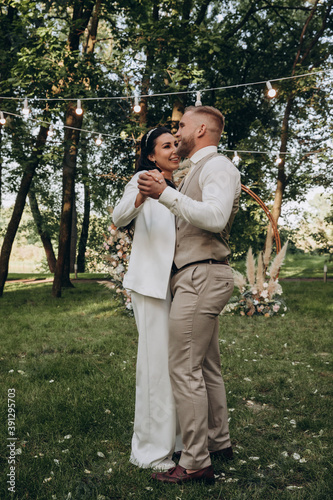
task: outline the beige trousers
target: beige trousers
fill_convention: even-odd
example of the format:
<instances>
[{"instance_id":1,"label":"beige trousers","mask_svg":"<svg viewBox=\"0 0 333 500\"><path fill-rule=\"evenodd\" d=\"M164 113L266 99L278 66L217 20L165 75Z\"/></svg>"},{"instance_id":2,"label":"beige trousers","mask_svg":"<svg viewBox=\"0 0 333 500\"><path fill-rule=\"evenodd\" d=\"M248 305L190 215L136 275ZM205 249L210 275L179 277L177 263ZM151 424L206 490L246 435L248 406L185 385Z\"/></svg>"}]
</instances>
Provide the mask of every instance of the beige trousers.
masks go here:
<instances>
[{"instance_id":1,"label":"beige trousers","mask_svg":"<svg viewBox=\"0 0 333 500\"><path fill-rule=\"evenodd\" d=\"M221 370L218 334L219 330L219 314L230 298L233 290L233 276L230 267L222 264L200 264L191 266L173 275L171 282L171 290L173 297L170 314L169 329L169 370L184 446L179 464L188 469L200 469L211 465L209 451L216 451L231 446L229 432L226 396Z\"/></svg>"}]
</instances>

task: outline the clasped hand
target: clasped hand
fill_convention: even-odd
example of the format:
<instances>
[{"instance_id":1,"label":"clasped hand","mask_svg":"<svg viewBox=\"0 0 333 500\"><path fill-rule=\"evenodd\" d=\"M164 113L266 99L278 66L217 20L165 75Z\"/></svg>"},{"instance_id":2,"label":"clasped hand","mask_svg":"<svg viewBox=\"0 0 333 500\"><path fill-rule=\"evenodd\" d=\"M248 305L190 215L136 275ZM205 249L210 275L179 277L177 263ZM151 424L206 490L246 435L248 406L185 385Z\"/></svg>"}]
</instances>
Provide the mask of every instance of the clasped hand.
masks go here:
<instances>
[{"instance_id":1,"label":"clasped hand","mask_svg":"<svg viewBox=\"0 0 333 500\"><path fill-rule=\"evenodd\" d=\"M164 190L167 186L164 177L160 171L156 170L152 170L141 174L138 179L138 187L141 194L146 197L150 197L156 199L158 199L160 195Z\"/></svg>"}]
</instances>

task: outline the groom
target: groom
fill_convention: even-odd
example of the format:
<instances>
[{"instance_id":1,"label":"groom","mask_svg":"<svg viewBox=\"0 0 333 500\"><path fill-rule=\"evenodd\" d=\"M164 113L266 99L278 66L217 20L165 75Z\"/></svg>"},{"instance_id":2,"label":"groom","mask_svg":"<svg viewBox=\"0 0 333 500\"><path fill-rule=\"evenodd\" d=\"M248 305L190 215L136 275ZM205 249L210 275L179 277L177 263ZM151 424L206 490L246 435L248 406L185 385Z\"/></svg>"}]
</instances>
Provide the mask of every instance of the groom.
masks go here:
<instances>
[{"instance_id":1,"label":"groom","mask_svg":"<svg viewBox=\"0 0 333 500\"><path fill-rule=\"evenodd\" d=\"M165 473L153 473L153 479L168 483L182 483L190 481L214 482L214 472L211 462L211 456L223 459L233 458L229 432L225 389L221 373L219 343L219 315L231 296L233 289L233 276L227 260L230 253L228 242L232 222L237 211L241 188L239 172L229 159L217 153L217 148L224 126L224 117L217 109L207 106L187 108L179 124L179 129L175 137L179 140L176 154L191 161L191 169L177 191L167 186L161 174L141 174L138 185L143 195L157 199L176 216L176 242L171 289L173 297L170 314L169 343L169 369L184 445L179 464Z\"/></svg>"}]
</instances>

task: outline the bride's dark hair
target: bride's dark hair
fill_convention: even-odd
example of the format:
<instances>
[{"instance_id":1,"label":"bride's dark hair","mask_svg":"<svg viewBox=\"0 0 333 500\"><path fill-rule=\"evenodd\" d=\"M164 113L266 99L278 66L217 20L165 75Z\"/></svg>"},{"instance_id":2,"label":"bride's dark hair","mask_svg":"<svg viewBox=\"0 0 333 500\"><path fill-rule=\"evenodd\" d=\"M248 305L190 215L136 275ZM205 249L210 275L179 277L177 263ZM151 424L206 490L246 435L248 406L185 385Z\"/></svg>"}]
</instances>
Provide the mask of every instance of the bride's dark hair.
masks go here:
<instances>
[{"instance_id":1,"label":"bride's dark hair","mask_svg":"<svg viewBox=\"0 0 333 500\"><path fill-rule=\"evenodd\" d=\"M157 138L161 135L166 134L166 133L171 134L171 132L168 128L164 127L158 127L150 130L142 137L141 142L141 152L140 156L138 160L136 171L137 172L144 170L152 170L157 168L154 162L148 159L148 156L154 153Z\"/></svg>"},{"instance_id":2,"label":"bride's dark hair","mask_svg":"<svg viewBox=\"0 0 333 500\"><path fill-rule=\"evenodd\" d=\"M148 156L154 153L157 138L162 135L167 133L171 135L171 131L167 127L161 126L150 130L142 137L141 142L141 152L140 156L138 160L137 167L135 173L140 171L156 169L160 171L162 170L152 161L148 159ZM165 179L166 183L171 187L175 188L173 183L167 179Z\"/></svg>"}]
</instances>

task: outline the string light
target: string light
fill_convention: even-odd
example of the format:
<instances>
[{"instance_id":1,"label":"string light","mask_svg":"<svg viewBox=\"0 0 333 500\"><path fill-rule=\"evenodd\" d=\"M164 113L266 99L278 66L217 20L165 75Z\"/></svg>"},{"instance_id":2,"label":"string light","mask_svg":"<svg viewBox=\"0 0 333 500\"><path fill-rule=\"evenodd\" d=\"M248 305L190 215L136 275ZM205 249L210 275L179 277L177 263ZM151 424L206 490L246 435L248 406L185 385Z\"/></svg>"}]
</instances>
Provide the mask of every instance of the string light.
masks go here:
<instances>
[{"instance_id":1,"label":"string light","mask_svg":"<svg viewBox=\"0 0 333 500\"><path fill-rule=\"evenodd\" d=\"M95 140L96 145L100 146L102 143L102 136L100 133L97 138Z\"/></svg>"},{"instance_id":2,"label":"string light","mask_svg":"<svg viewBox=\"0 0 333 500\"><path fill-rule=\"evenodd\" d=\"M24 100L24 102L22 112L25 116L28 116L30 112L28 105L28 101L26 97Z\"/></svg>"},{"instance_id":3,"label":"string light","mask_svg":"<svg viewBox=\"0 0 333 500\"><path fill-rule=\"evenodd\" d=\"M54 135L54 128L52 123L51 123L48 130L47 135L51 137Z\"/></svg>"},{"instance_id":4,"label":"string light","mask_svg":"<svg viewBox=\"0 0 333 500\"><path fill-rule=\"evenodd\" d=\"M81 105L81 101L79 98L77 101L76 114L79 115L79 116L83 114L83 110Z\"/></svg>"},{"instance_id":5,"label":"string light","mask_svg":"<svg viewBox=\"0 0 333 500\"><path fill-rule=\"evenodd\" d=\"M136 113L140 113L141 109L141 107L139 103L139 99L138 96L135 96L134 101L134 112Z\"/></svg>"},{"instance_id":6,"label":"string light","mask_svg":"<svg viewBox=\"0 0 333 500\"><path fill-rule=\"evenodd\" d=\"M232 158L233 163L237 166L238 165L240 161L240 157L238 155L236 150L234 153L233 160Z\"/></svg>"},{"instance_id":7,"label":"string light","mask_svg":"<svg viewBox=\"0 0 333 500\"><path fill-rule=\"evenodd\" d=\"M268 91L268 93L267 93L270 98L274 98L276 96L277 92L272 86L269 80L268 82L267 80L266 84Z\"/></svg>"},{"instance_id":8,"label":"string light","mask_svg":"<svg viewBox=\"0 0 333 500\"><path fill-rule=\"evenodd\" d=\"M268 81L259 81L257 82L251 82L218 87L201 89L201 92L204 92L236 88L260 85L265 84L267 85ZM303 78L309 76L313 76L318 74L327 73L328 70L321 70L315 71L298 75L294 75L289 77L281 77L273 79L270 79L269 83L300 78ZM169 96L178 94L186 94L193 93L193 90L189 90L185 91L180 91L161 93L141 95L141 97L146 98L165 96ZM81 99L87 101L116 100L127 100L129 97L127 96L113 96L111 97L107 96L105 97L91 97L83 98ZM34 100L39 101L72 101L76 99L72 97L64 98L60 97L56 98L41 98L35 97ZM0 96L0 99L19 100L21 99L17 97ZM131 96L132 99L135 96Z\"/></svg>"},{"instance_id":9,"label":"string light","mask_svg":"<svg viewBox=\"0 0 333 500\"><path fill-rule=\"evenodd\" d=\"M202 106L201 97L201 92L199 91L197 91L196 95L196 99L195 106L198 107L198 106Z\"/></svg>"},{"instance_id":10,"label":"string light","mask_svg":"<svg viewBox=\"0 0 333 500\"><path fill-rule=\"evenodd\" d=\"M279 153L278 155L277 153L275 162L278 166L279 165L282 163L282 160L280 156L279 157Z\"/></svg>"},{"instance_id":11,"label":"string light","mask_svg":"<svg viewBox=\"0 0 333 500\"><path fill-rule=\"evenodd\" d=\"M118 139L127 140L136 143L135 139L129 136L123 131L119 134L110 134L106 133L100 134L99 132L80 128L63 125L63 128L74 130L93 135L99 135L95 141L95 144L99 136L104 136L113 139ZM252 154L265 154L269 156L271 153L270 149L269 151L261 150L262 151L254 150L239 150L238 153L234 150L229 150L222 148L222 145L219 145L219 150L222 154L229 153L234 153L234 156L232 160L237 165L241 159L237 153ZM48 127L51 134L48 133L48 135L54 134L54 130L53 125L48 122L42 121L38 119L30 118L30 120L39 124L43 124ZM318 155L313 151L308 151L306 152L302 152L303 155L309 156L313 156L312 163L319 163ZM291 156L296 156L297 152L295 150L291 152L280 152L280 155ZM5 111L7 115L14 116L20 119L20 115L16 113L12 113L8 111ZM327 146L323 148L322 147L322 151L330 150L331 148ZM0 112L0 121L3 114L3 112ZM279 155L277 155L276 158L277 159Z\"/></svg>"},{"instance_id":12,"label":"string light","mask_svg":"<svg viewBox=\"0 0 333 500\"><path fill-rule=\"evenodd\" d=\"M0 111L0 123L1 125L5 125L6 121L6 117L5 119L4 115L2 111Z\"/></svg>"},{"instance_id":13,"label":"string light","mask_svg":"<svg viewBox=\"0 0 333 500\"><path fill-rule=\"evenodd\" d=\"M317 153L315 153L312 159L312 163L314 164L318 164L319 162L318 156Z\"/></svg>"}]
</instances>

